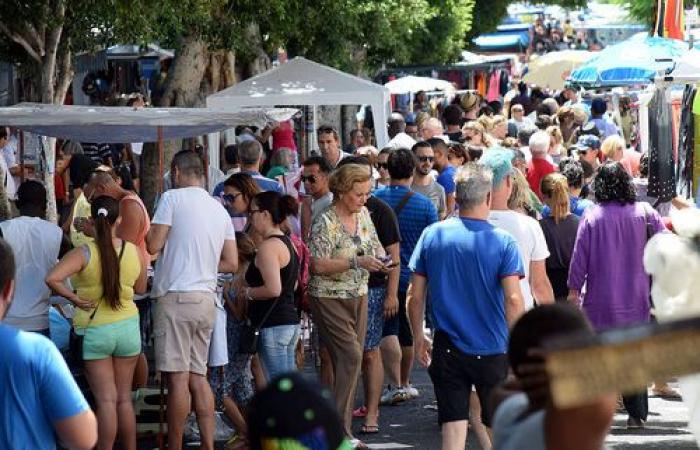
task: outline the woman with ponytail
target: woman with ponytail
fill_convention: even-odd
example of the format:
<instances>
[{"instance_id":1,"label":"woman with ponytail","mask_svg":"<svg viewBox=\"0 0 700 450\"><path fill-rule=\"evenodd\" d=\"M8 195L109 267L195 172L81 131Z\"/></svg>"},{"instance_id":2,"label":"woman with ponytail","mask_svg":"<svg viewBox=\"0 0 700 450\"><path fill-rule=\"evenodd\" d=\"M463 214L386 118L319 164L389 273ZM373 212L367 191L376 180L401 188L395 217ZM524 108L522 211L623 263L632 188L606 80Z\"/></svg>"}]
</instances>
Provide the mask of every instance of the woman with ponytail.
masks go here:
<instances>
[{"instance_id":1,"label":"woman with ponytail","mask_svg":"<svg viewBox=\"0 0 700 450\"><path fill-rule=\"evenodd\" d=\"M263 239L259 244L255 258L246 271L245 280L248 287L237 289L238 301L247 303L247 316L253 326L261 330L258 349L269 380L282 373L296 370L295 352L300 333L300 320L295 304L295 290L299 272L299 258L290 239L282 230L282 226L286 219L298 211L298 204L293 197L272 191L265 191L254 196L249 207L249 224L252 230Z\"/></svg>"},{"instance_id":2,"label":"woman with ponytail","mask_svg":"<svg viewBox=\"0 0 700 450\"><path fill-rule=\"evenodd\" d=\"M133 300L134 294L146 292L146 263L135 245L117 238L116 231L119 220L119 202L111 197L101 196L91 200L91 219L95 234L95 239L73 250L64 256L46 278L46 283L53 291L71 301L76 307L73 322L76 334L84 336L82 351L87 379L95 398L98 423L98 440L97 449L112 449L119 429L121 448L128 450L136 450L136 424L131 399L131 387L135 368L141 348L138 310ZM69 277L76 291L71 291L64 284Z\"/></svg>"},{"instance_id":3,"label":"woman with ponytail","mask_svg":"<svg viewBox=\"0 0 700 450\"><path fill-rule=\"evenodd\" d=\"M579 218L570 211L569 189L566 177L558 173L553 173L545 176L541 182L541 190L544 202L549 210L549 214L540 221L550 254L546 261L546 271L551 283L556 301L565 301L568 293L567 280L571 258L578 228Z\"/></svg>"}]
</instances>

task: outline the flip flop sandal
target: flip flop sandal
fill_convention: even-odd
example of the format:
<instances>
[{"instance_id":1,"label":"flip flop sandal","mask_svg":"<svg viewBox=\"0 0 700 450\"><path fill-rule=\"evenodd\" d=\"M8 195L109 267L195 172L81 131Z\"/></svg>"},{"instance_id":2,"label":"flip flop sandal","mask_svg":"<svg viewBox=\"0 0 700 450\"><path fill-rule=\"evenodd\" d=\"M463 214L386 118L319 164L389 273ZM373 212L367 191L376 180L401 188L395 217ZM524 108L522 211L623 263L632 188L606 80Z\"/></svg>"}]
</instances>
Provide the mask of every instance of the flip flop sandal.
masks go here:
<instances>
[{"instance_id":1,"label":"flip flop sandal","mask_svg":"<svg viewBox=\"0 0 700 450\"><path fill-rule=\"evenodd\" d=\"M379 426L377 425L371 425L363 424L360 429L360 434L366 435L371 434L375 434L379 433Z\"/></svg>"}]
</instances>

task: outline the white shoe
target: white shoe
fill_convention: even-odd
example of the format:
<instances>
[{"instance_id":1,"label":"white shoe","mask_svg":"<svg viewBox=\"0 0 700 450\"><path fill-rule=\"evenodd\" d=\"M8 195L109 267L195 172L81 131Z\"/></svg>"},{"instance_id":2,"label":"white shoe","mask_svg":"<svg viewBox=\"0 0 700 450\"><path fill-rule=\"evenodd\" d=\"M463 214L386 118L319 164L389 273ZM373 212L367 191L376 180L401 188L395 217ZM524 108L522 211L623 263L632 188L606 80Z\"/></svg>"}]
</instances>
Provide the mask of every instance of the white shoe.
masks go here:
<instances>
[{"instance_id":1,"label":"white shoe","mask_svg":"<svg viewBox=\"0 0 700 450\"><path fill-rule=\"evenodd\" d=\"M419 397L420 393L419 392L412 384L408 384L408 385L401 388L401 389L405 394L408 399L414 399L418 397Z\"/></svg>"},{"instance_id":2,"label":"white shoe","mask_svg":"<svg viewBox=\"0 0 700 450\"><path fill-rule=\"evenodd\" d=\"M380 405L395 405L404 401L407 400L407 395L402 388L394 387L388 385L384 390L381 396L380 401Z\"/></svg>"}]
</instances>

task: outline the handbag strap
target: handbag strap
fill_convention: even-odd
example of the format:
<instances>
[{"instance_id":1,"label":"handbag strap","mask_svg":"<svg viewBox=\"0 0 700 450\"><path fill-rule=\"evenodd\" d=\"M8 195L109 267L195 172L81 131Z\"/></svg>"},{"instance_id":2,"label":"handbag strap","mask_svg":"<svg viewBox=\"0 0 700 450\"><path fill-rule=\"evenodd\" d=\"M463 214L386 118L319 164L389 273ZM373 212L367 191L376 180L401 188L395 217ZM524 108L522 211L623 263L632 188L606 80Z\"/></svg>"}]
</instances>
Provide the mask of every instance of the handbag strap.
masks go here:
<instances>
[{"instance_id":1,"label":"handbag strap","mask_svg":"<svg viewBox=\"0 0 700 450\"><path fill-rule=\"evenodd\" d=\"M85 329L89 327L98 310L100 306L101 302L98 302L97 306L95 308L89 318L88 322L84 328L86 328ZM122 243L119 254L118 261L121 262L125 249L126 245L126 241L122 240Z\"/></svg>"},{"instance_id":2,"label":"handbag strap","mask_svg":"<svg viewBox=\"0 0 700 450\"><path fill-rule=\"evenodd\" d=\"M414 194L414 192L412 191L408 191L403 197L394 209L394 211L397 217L398 219L398 217L410 199Z\"/></svg>"}]
</instances>

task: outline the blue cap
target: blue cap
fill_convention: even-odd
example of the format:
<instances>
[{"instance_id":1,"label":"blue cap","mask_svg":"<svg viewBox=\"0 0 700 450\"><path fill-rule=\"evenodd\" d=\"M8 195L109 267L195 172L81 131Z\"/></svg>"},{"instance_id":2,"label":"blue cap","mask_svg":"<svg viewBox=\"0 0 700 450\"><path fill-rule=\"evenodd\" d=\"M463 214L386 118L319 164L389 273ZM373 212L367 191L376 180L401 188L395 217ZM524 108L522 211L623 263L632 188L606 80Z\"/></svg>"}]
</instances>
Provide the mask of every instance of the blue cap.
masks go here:
<instances>
[{"instance_id":1,"label":"blue cap","mask_svg":"<svg viewBox=\"0 0 700 450\"><path fill-rule=\"evenodd\" d=\"M599 150L601 147L601 142L599 138L593 135L584 135L579 137L577 142L574 147L578 149L588 149Z\"/></svg>"}]
</instances>

